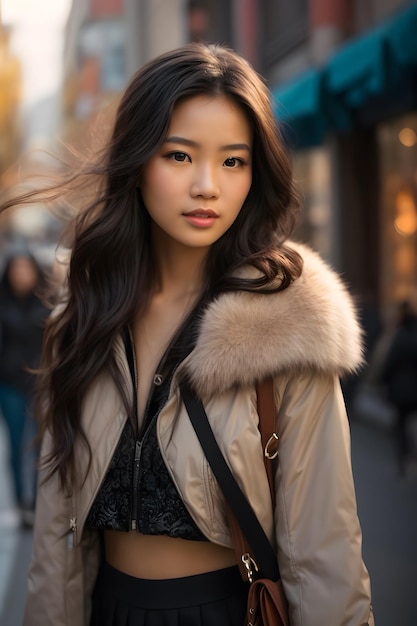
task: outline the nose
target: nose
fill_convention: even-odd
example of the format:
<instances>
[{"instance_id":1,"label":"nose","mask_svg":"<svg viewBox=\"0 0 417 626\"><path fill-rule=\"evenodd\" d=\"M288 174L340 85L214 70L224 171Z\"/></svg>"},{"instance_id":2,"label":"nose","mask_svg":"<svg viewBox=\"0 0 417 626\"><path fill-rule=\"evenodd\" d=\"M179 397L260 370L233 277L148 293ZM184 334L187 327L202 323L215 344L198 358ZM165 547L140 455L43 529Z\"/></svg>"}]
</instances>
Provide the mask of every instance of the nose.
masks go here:
<instances>
[{"instance_id":1,"label":"nose","mask_svg":"<svg viewBox=\"0 0 417 626\"><path fill-rule=\"evenodd\" d=\"M191 187L191 193L192 197L215 198L219 196L220 192L219 185L215 171L215 168L209 164L204 164L197 168L196 168Z\"/></svg>"}]
</instances>

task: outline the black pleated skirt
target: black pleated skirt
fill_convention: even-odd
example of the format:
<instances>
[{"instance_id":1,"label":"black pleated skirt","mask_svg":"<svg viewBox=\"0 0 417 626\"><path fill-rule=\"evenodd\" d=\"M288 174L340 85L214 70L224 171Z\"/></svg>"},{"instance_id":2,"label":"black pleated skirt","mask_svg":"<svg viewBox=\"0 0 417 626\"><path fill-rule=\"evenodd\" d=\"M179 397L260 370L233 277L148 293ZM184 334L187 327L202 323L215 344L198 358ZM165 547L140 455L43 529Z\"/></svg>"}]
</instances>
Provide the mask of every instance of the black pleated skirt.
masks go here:
<instances>
[{"instance_id":1,"label":"black pleated skirt","mask_svg":"<svg viewBox=\"0 0 417 626\"><path fill-rule=\"evenodd\" d=\"M125 574L103 563L98 576L93 595L91 626L240 626L244 624L248 587L242 580L237 566L203 574L173 579L154 580L140 579Z\"/></svg>"}]
</instances>

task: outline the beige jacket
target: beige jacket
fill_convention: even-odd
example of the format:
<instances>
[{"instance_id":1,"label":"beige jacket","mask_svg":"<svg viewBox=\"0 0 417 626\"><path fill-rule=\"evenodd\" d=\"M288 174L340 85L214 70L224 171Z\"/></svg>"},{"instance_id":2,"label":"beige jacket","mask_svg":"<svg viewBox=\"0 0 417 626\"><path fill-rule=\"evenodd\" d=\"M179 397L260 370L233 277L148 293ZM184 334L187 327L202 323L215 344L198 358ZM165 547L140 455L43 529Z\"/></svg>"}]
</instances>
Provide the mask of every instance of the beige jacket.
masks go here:
<instances>
[{"instance_id":1,"label":"beige jacket","mask_svg":"<svg viewBox=\"0 0 417 626\"><path fill-rule=\"evenodd\" d=\"M297 244L306 264L301 278L285 291L272 295L232 293L222 295L206 310L196 347L176 372L185 369L196 386L222 450L277 552L285 591L289 601L291 626L360 626L373 623L370 605L370 583L361 555L361 536L351 470L349 429L338 376L357 367L361 360L360 332L350 298L337 276L311 250ZM83 529L87 514L103 479L126 420L122 402L111 379L105 373L94 383L83 405L83 425L94 454L86 482L73 498L65 497L54 478L39 489L24 626L89 626L90 598L99 562L98 533ZM220 493L179 396L175 375L168 400L158 419L158 435L163 456L175 483L191 515L209 540L225 546L232 546ZM277 430L280 436L279 464L276 472L277 506L273 514L262 456L256 408L255 380L274 375L277 408ZM115 347L128 387L131 383L121 340ZM77 442L76 459L81 473L86 468L87 458L84 444ZM43 455L50 444L45 436Z\"/></svg>"}]
</instances>

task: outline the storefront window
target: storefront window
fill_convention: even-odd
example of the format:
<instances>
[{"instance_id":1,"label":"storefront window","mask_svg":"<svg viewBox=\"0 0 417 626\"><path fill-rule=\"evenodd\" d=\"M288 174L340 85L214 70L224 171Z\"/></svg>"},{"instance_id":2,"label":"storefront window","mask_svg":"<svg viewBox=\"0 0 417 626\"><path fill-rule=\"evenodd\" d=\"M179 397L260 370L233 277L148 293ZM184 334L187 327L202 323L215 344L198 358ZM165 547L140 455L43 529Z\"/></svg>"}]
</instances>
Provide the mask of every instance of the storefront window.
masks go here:
<instances>
[{"instance_id":1,"label":"storefront window","mask_svg":"<svg viewBox=\"0 0 417 626\"><path fill-rule=\"evenodd\" d=\"M296 184L302 195L302 211L300 223L297 233L297 238L308 243L324 257L329 259L331 254L330 248L332 233L331 221L330 182L330 164L328 148L321 147L300 152L295 155L294 169Z\"/></svg>"},{"instance_id":2,"label":"storefront window","mask_svg":"<svg viewBox=\"0 0 417 626\"><path fill-rule=\"evenodd\" d=\"M380 125L377 133L380 151L382 193L381 194L382 209L381 256L381 297L383 304L387 305L410 299L417 302L417 114L411 114Z\"/></svg>"}]
</instances>

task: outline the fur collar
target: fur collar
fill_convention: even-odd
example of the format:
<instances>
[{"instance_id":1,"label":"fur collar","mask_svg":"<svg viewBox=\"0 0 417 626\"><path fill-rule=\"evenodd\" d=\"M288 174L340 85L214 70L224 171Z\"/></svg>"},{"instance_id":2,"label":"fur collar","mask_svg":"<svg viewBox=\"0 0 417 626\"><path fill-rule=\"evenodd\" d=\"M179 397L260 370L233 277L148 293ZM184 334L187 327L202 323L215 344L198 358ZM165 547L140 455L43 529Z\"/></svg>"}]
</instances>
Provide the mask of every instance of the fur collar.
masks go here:
<instances>
[{"instance_id":1,"label":"fur collar","mask_svg":"<svg viewBox=\"0 0 417 626\"><path fill-rule=\"evenodd\" d=\"M304 261L302 276L285 290L272 295L263 295L240 292L223 294L208 307L202 318L201 330L195 348L187 360L186 367L187 375L200 397L206 398L235 386L247 386L270 375L311 368L324 373L332 372L341 375L356 370L362 362L361 332L350 295L339 277L318 255L305 245L293 243L289 244L300 253Z\"/></svg>"}]
</instances>

